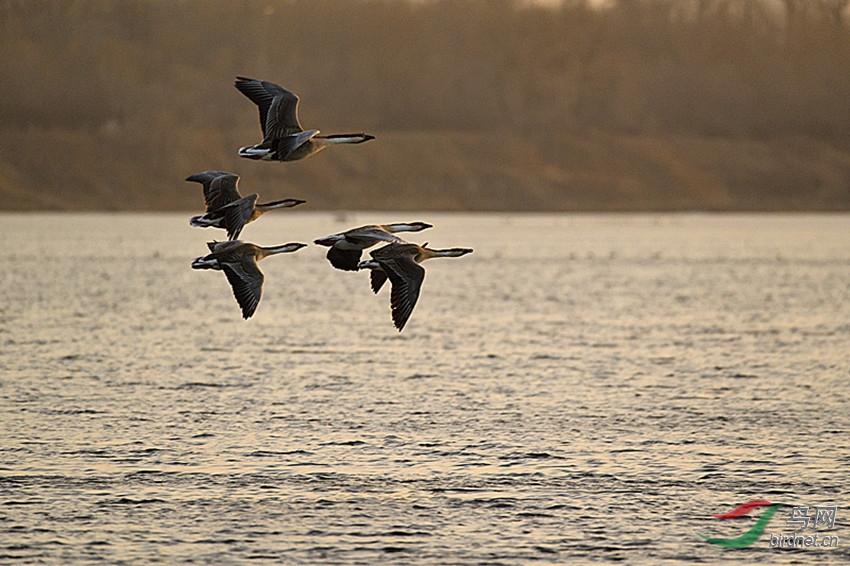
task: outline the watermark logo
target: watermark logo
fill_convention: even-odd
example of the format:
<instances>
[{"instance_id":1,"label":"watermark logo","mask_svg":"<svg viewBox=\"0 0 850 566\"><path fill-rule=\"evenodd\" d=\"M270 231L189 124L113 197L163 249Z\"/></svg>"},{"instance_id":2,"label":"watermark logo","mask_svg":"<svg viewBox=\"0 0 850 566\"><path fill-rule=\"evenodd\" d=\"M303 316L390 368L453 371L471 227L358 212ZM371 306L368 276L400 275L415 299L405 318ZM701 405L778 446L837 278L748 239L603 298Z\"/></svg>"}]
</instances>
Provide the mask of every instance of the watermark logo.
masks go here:
<instances>
[{"instance_id":1,"label":"watermark logo","mask_svg":"<svg viewBox=\"0 0 850 566\"><path fill-rule=\"evenodd\" d=\"M764 532L768 524L776 513L783 507L791 507L791 517L785 521L786 525L796 532L788 533L770 534L770 546L777 548L802 548L819 547L823 548L838 547L839 537L818 533L805 535L801 532L809 528L816 529L821 526L830 529L834 528L837 514L837 506L822 506L814 507L814 515L810 514L810 506L793 506L782 503L774 503L764 500L754 500L743 504L729 512L721 514L712 514L716 518L722 520L734 519L748 514L753 510L766 507L756 524L740 536L732 538L715 538L699 533L695 533L708 542L728 548L744 548L753 544Z\"/></svg>"}]
</instances>

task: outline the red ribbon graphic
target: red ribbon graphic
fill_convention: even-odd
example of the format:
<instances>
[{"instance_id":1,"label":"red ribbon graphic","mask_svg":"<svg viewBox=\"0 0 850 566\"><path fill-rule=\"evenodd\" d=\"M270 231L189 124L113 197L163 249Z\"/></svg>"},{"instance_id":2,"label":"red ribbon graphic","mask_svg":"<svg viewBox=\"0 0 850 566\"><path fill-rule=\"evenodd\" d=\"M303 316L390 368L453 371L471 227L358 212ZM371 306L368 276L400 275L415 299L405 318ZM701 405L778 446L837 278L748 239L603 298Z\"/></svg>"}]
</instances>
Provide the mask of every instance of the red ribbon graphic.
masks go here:
<instances>
[{"instance_id":1,"label":"red ribbon graphic","mask_svg":"<svg viewBox=\"0 0 850 566\"><path fill-rule=\"evenodd\" d=\"M774 505L770 502L765 500L753 500L741 505L728 513L722 514L713 514L714 517L722 520L735 518L748 514L752 509Z\"/></svg>"}]
</instances>

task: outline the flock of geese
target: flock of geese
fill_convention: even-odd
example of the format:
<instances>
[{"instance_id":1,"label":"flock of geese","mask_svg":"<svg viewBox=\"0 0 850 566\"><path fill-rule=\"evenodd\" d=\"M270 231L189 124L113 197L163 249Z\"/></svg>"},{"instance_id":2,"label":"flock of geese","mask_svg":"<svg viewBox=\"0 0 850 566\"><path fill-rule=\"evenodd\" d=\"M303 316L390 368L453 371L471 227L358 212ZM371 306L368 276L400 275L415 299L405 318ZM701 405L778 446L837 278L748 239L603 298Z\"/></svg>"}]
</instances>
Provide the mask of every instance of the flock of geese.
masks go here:
<instances>
[{"instance_id":1,"label":"flock of geese","mask_svg":"<svg viewBox=\"0 0 850 566\"><path fill-rule=\"evenodd\" d=\"M210 253L193 261L192 268L224 271L245 320L253 315L261 299L264 276L257 263L267 256L295 252L308 245L296 242L270 247L259 246L238 239L244 227L270 210L293 207L304 204L304 200L291 198L258 204L259 195L255 193L243 197L238 190L239 175L229 172L210 170L191 175L185 180L202 184L206 208L203 215L191 217L190 226L206 228L211 227L226 230L228 241L207 243ZM369 270L372 291L377 294L388 279L391 285L390 303L393 322L399 332L404 328L417 302L425 273L420 264L427 259L438 257L458 257L473 252L468 248L434 249L406 241L395 234L402 232L417 232L433 227L423 222L363 226L314 240L315 244L328 247L327 258L334 268L346 271ZM276 84L267 81L238 77L234 86L258 107L263 139L261 143L240 148L238 153L243 158L266 161L294 161L308 157L334 144L359 144L375 138L365 133L320 135L319 130L302 130L297 114L298 96ZM370 253L371 260L361 260L364 251L379 244L385 244Z\"/></svg>"}]
</instances>

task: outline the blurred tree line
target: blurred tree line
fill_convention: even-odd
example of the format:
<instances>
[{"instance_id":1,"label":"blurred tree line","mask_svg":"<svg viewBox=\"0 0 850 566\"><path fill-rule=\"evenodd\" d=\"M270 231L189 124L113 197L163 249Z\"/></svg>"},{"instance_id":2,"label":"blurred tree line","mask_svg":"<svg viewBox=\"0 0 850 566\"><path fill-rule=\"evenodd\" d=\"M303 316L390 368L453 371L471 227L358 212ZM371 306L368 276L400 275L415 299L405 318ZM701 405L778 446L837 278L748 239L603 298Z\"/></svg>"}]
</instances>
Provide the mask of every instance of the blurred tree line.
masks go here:
<instances>
[{"instance_id":1,"label":"blurred tree line","mask_svg":"<svg viewBox=\"0 0 850 566\"><path fill-rule=\"evenodd\" d=\"M16 170L51 180L35 162L76 143L66 132L87 132L102 144L103 158L147 160L150 180L190 172L194 159L174 157L179 148L224 147L232 154L236 147L260 141L255 107L231 86L236 74L279 82L300 95L302 124L331 131L407 132L466 132L521 139L535 147L544 160L554 159L564 150L560 141L583 135L690 136L749 140L801 135L842 145L850 133L850 37L846 0L612 0L600 8L585 0L545 4L507 0L0 0L0 156ZM45 133L43 148L33 136Z\"/></svg>"}]
</instances>

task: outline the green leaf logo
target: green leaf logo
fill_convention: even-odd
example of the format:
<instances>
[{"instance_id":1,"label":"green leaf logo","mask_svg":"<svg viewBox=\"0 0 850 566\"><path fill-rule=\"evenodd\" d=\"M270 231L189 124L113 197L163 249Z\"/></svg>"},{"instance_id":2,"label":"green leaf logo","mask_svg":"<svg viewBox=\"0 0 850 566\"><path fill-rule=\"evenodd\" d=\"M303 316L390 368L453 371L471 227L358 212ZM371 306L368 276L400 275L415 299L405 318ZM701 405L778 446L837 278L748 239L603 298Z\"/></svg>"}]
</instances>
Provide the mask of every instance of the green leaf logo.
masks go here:
<instances>
[{"instance_id":1,"label":"green leaf logo","mask_svg":"<svg viewBox=\"0 0 850 566\"><path fill-rule=\"evenodd\" d=\"M769 521L778 509L786 505L781 503L773 504L765 500L756 500L745 503L727 514L713 515L717 518L725 520L742 516L747 514L750 510L761 507L769 507L759 519L755 525L746 532L738 537L727 539L714 538L700 533L696 534L711 543L728 548L743 548L751 545L759 538L764 531Z\"/></svg>"}]
</instances>

